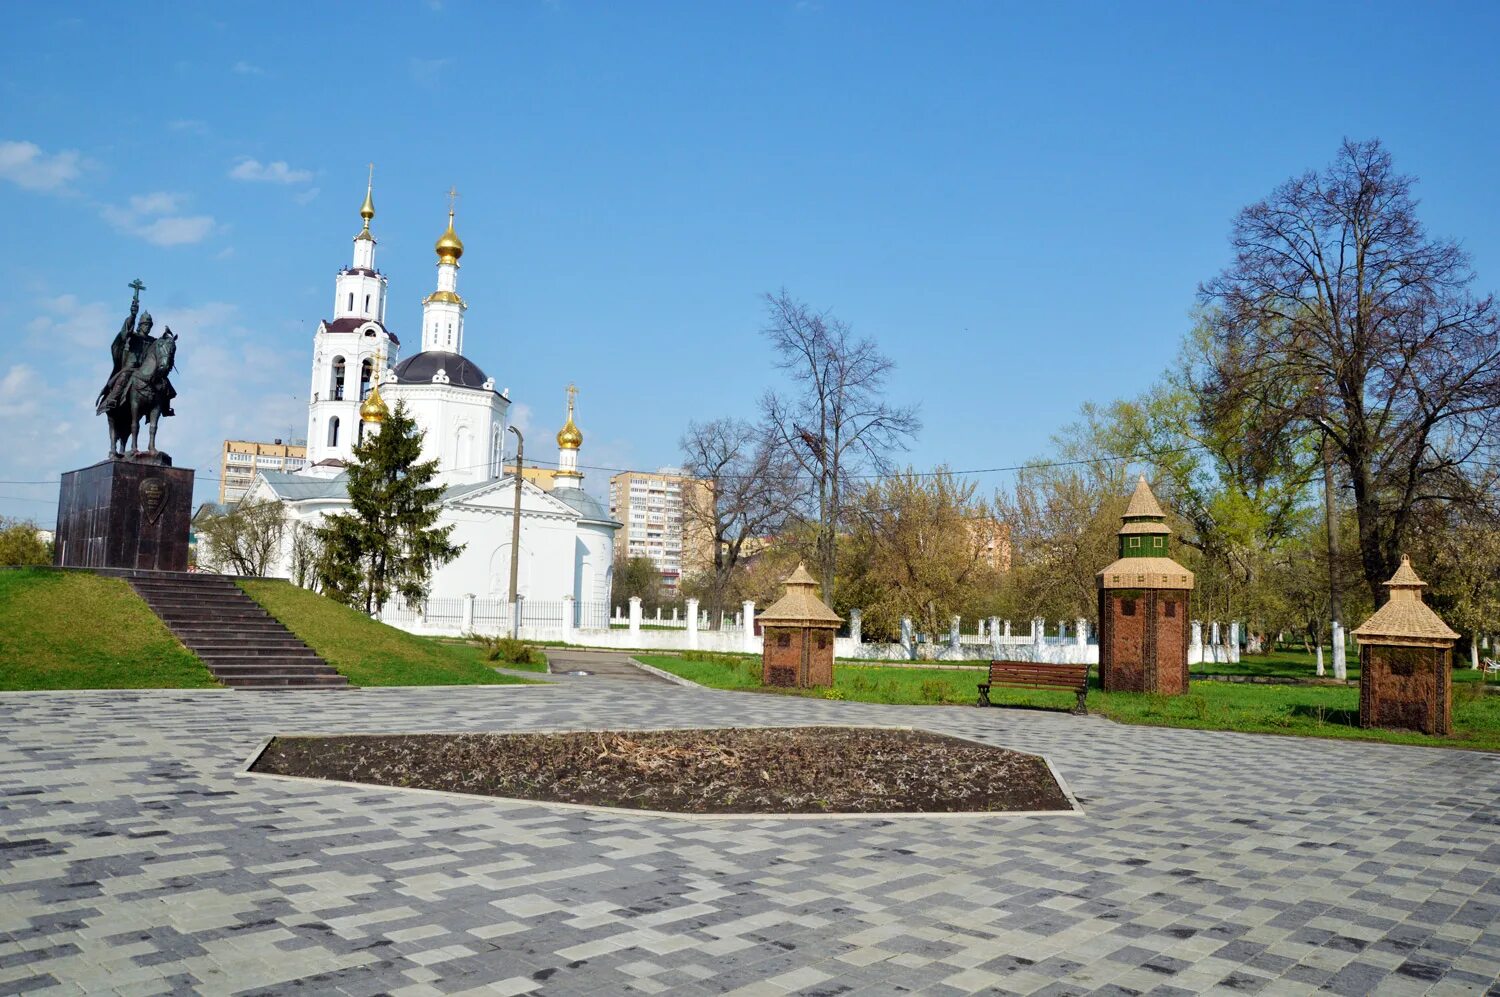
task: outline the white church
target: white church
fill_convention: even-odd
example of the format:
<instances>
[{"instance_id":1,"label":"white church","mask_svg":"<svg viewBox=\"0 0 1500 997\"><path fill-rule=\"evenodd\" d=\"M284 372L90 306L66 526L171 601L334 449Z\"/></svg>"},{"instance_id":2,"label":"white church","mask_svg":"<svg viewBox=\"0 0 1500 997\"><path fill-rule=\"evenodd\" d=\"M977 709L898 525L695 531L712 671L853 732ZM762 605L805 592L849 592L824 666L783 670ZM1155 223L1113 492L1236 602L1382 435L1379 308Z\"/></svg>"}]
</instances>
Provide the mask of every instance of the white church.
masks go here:
<instances>
[{"instance_id":1,"label":"white church","mask_svg":"<svg viewBox=\"0 0 1500 997\"><path fill-rule=\"evenodd\" d=\"M444 492L438 526L454 525L450 539L464 548L457 558L435 570L430 584L430 601L464 599L509 602L515 481L502 464L510 399L480 367L464 355L466 302L458 293L457 278L464 247L455 230L451 204L447 228L437 241L437 287L423 299L420 351L400 360L400 340L386 325L388 278L374 267L376 241L369 227L375 214L371 184L361 209L363 228L354 238L353 263L337 273L332 319L320 321L314 337L305 469L295 473L261 472L251 484L246 501L282 501L291 521L315 526L325 515L349 510L345 465L353 459L353 447L367 433L376 432L388 410L401 401L424 434L422 460L437 459ZM569 389L567 422L557 436L558 466L551 492L522 480L517 592L524 601L571 607L575 627L588 608L609 606L615 531L621 528L599 501L584 492L577 458L583 437L574 421L574 393ZM292 577L290 542L269 575Z\"/></svg>"}]
</instances>

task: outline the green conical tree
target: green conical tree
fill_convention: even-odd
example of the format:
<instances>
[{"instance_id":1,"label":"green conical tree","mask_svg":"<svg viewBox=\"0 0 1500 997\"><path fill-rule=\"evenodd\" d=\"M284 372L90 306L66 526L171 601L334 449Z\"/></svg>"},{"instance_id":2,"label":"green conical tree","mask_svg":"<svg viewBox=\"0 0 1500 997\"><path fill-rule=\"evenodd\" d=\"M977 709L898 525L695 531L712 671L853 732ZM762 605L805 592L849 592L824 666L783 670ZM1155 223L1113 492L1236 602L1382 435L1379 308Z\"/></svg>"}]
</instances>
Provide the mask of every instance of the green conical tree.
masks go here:
<instances>
[{"instance_id":1,"label":"green conical tree","mask_svg":"<svg viewBox=\"0 0 1500 997\"><path fill-rule=\"evenodd\" d=\"M316 531L322 551L317 572L325 593L354 607L362 604L366 613L377 613L394 593L410 604L425 599L433 569L455 558L464 548L449 541L453 526L435 528L443 488L432 483L438 472L438 461L420 461L423 434L400 402L379 428L354 447L354 462L347 467L351 512L328 515Z\"/></svg>"}]
</instances>

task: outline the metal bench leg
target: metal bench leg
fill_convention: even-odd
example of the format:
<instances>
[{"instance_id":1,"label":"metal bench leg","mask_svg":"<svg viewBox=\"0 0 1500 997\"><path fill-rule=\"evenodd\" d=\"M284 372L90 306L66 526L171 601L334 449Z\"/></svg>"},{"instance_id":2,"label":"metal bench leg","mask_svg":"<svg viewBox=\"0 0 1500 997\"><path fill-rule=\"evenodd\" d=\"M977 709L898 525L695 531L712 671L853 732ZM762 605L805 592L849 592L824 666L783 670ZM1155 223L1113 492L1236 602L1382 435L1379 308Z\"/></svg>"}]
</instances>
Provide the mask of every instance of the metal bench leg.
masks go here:
<instances>
[{"instance_id":1,"label":"metal bench leg","mask_svg":"<svg viewBox=\"0 0 1500 997\"><path fill-rule=\"evenodd\" d=\"M989 698L989 685L978 685L978 701L977 706L982 707L987 707L991 705Z\"/></svg>"},{"instance_id":2,"label":"metal bench leg","mask_svg":"<svg viewBox=\"0 0 1500 997\"><path fill-rule=\"evenodd\" d=\"M1078 690L1076 706L1072 712L1076 715L1087 715L1088 711L1086 706L1087 686Z\"/></svg>"}]
</instances>

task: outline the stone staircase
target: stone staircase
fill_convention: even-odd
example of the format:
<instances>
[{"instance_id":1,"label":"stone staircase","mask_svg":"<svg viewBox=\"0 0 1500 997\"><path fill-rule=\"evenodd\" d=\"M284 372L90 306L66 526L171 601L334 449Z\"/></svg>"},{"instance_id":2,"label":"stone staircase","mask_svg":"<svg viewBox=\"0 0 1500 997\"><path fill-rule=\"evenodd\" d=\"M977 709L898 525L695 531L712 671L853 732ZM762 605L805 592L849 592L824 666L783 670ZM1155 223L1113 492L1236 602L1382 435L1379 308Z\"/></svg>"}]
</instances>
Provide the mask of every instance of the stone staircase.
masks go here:
<instances>
[{"instance_id":1,"label":"stone staircase","mask_svg":"<svg viewBox=\"0 0 1500 997\"><path fill-rule=\"evenodd\" d=\"M257 689L294 687L347 687L348 681L239 588L230 577L208 574L144 571L119 572L182 643L195 653L223 685L235 688Z\"/></svg>"}]
</instances>

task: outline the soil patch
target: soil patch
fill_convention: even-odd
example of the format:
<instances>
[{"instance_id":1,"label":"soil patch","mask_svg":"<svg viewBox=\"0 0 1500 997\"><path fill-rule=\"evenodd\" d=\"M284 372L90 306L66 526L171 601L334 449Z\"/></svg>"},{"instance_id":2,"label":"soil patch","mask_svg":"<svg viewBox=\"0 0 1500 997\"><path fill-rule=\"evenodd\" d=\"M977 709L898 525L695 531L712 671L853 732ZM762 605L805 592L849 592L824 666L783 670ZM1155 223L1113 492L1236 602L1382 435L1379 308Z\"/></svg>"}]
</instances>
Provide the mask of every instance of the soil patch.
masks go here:
<instances>
[{"instance_id":1,"label":"soil patch","mask_svg":"<svg viewBox=\"0 0 1500 997\"><path fill-rule=\"evenodd\" d=\"M1073 809L1042 758L930 732L873 728L797 727L505 734L493 733L276 737L251 767L255 772L543 801L704 814L748 813L999 812Z\"/></svg>"}]
</instances>

